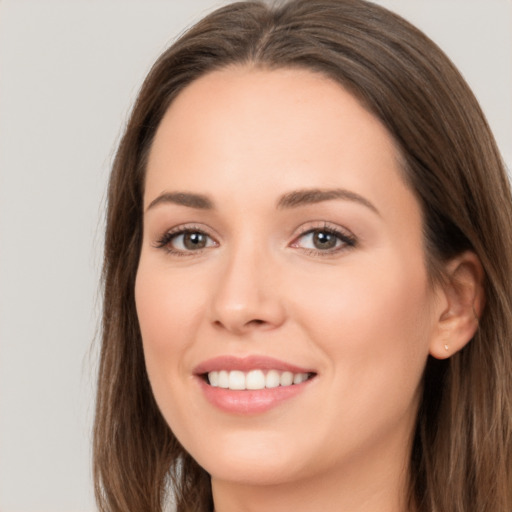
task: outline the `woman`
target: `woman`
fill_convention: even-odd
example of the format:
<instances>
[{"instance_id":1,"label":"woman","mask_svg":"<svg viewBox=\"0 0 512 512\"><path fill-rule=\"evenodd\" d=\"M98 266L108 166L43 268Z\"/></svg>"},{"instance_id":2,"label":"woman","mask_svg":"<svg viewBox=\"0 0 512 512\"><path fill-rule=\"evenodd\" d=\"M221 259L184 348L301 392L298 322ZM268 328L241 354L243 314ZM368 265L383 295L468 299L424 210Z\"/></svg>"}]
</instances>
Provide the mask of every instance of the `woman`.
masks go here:
<instances>
[{"instance_id":1,"label":"woman","mask_svg":"<svg viewBox=\"0 0 512 512\"><path fill-rule=\"evenodd\" d=\"M94 442L96 491L101 511L159 511L173 501L179 511L279 510L410 511L507 511L512 507L511 429L512 307L512 204L510 188L496 145L478 104L458 72L435 45L407 22L382 8L360 0L294 0L273 9L259 2L237 3L215 11L191 29L159 58L145 81L117 153L110 182L105 253L103 337Z\"/></svg>"}]
</instances>

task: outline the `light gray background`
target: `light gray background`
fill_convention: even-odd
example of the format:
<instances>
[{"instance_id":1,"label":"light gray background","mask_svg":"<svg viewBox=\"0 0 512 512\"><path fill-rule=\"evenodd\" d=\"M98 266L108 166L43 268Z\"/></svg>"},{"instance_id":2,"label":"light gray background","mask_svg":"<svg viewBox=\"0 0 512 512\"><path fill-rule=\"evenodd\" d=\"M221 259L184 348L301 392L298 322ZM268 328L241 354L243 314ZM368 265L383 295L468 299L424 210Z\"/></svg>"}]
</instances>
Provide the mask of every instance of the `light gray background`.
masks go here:
<instances>
[{"instance_id":1,"label":"light gray background","mask_svg":"<svg viewBox=\"0 0 512 512\"><path fill-rule=\"evenodd\" d=\"M102 208L109 165L124 123L140 83L155 58L178 33L215 6L225 3L208 0L167 1L91 0L0 0L0 512L84 512L93 510L89 460L96 351L91 348L99 317L98 285L102 240ZM383 4L410 19L441 45L463 72L483 106L509 167L512 160L512 3L508 0L381 0Z\"/></svg>"}]
</instances>

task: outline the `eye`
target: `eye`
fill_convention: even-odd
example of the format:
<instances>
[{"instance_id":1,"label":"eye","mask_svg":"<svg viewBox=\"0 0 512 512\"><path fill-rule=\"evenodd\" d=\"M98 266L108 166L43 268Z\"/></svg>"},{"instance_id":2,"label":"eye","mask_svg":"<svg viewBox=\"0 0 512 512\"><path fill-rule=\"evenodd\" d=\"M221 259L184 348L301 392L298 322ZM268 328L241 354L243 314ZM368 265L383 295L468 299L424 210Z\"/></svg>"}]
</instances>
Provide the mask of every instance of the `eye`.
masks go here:
<instances>
[{"instance_id":1,"label":"eye","mask_svg":"<svg viewBox=\"0 0 512 512\"><path fill-rule=\"evenodd\" d=\"M166 249L171 253L180 254L184 254L192 252L200 251L204 249L217 246L217 242L211 238L208 234L200 230L188 228L182 229L175 231L171 231L164 234L160 240L156 243L156 247Z\"/></svg>"},{"instance_id":2,"label":"eye","mask_svg":"<svg viewBox=\"0 0 512 512\"><path fill-rule=\"evenodd\" d=\"M301 237L303 241L304 246L310 246L307 248L312 248L320 250L330 250L335 248L342 242L335 234L325 231L316 230Z\"/></svg>"},{"instance_id":3,"label":"eye","mask_svg":"<svg viewBox=\"0 0 512 512\"><path fill-rule=\"evenodd\" d=\"M331 254L356 245L356 241L353 235L341 231L341 230L329 227L310 229L297 238L290 246L303 249L314 254Z\"/></svg>"}]
</instances>

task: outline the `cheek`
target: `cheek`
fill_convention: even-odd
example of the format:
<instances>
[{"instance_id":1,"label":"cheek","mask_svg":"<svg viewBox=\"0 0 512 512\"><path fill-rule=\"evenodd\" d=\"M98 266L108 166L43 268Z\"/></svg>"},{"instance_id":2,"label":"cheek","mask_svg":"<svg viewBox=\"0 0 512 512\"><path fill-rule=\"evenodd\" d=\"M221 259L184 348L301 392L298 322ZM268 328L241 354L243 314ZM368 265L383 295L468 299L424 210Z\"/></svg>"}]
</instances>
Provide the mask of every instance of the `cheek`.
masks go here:
<instances>
[{"instance_id":1,"label":"cheek","mask_svg":"<svg viewBox=\"0 0 512 512\"><path fill-rule=\"evenodd\" d=\"M399 266L395 269L390 265L374 265L347 273L337 280L338 285L324 286L318 278L308 295L308 305L301 310L302 324L321 351L325 375L329 376L329 399L317 406L316 417L326 418L322 435L333 438L343 432L350 446L361 446L367 443L378 442L384 432L402 433L406 437L413 427L417 411L422 376L428 353L429 321L427 313L428 299L427 283L419 273L409 273Z\"/></svg>"},{"instance_id":2,"label":"cheek","mask_svg":"<svg viewBox=\"0 0 512 512\"><path fill-rule=\"evenodd\" d=\"M184 337L177 334L189 333L191 327L194 323L194 318L198 317L202 308L203 298L199 292L198 287L188 282L166 269L159 269L159 265L148 262L142 257L137 274L135 286L135 297L137 313L144 344L156 351L179 350L181 344L185 343Z\"/></svg>"},{"instance_id":3,"label":"cheek","mask_svg":"<svg viewBox=\"0 0 512 512\"><path fill-rule=\"evenodd\" d=\"M304 313L312 312L306 316L316 325L331 329L338 325L339 333L345 338L359 338L358 334L374 328L383 334L390 331L410 330L415 331L421 329L429 318L429 293L426 273L420 263L413 265L389 257L378 263L361 264L347 265L338 270L307 275L307 281L302 280L302 293L297 287L290 295L299 298L294 302L297 308L303 300L302 308Z\"/></svg>"},{"instance_id":4,"label":"cheek","mask_svg":"<svg viewBox=\"0 0 512 512\"><path fill-rule=\"evenodd\" d=\"M325 355L327 366L331 365L340 384L339 389L359 389L362 397L365 391L370 398L370 388L375 388L374 396L379 395L379 390L389 392L404 390L404 399L409 399L418 386L428 354L429 341L432 333L432 320L430 312L430 293L426 273L421 264L411 265L399 258L381 257L366 265L359 260L357 266L346 266L338 276L323 279L319 274L307 283L308 293L301 295L307 298L301 306L297 305L303 329L308 330L310 339L314 339ZM421 258L414 260L421 262Z\"/></svg>"},{"instance_id":5,"label":"cheek","mask_svg":"<svg viewBox=\"0 0 512 512\"><path fill-rule=\"evenodd\" d=\"M192 433L194 424L187 420L189 414L194 415L195 404L189 395L190 372L189 355L196 339L199 319L204 318L204 289L201 294L200 280L190 280L185 278L186 273L181 272L175 273L160 262L142 255L135 284L135 296L137 313L142 337L144 355L147 372L155 400L167 423L176 435L180 434L180 439L187 439L191 437L202 438Z\"/></svg>"},{"instance_id":6,"label":"cheek","mask_svg":"<svg viewBox=\"0 0 512 512\"><path fill-rule=\"evenodd\" d=\"M135 298L138 319L142 337L144 356L148 375L155 398L165 416L174 408L172 397L176 393L180 396L181 377L186 374L187 354L196 337L197 319L203 316L202 304L203 300L197 287L170 272L168 268L162 268L162 264L149 258L145 258L143 253L140 263L135 284Z\"/></svg>"}]
</instances>

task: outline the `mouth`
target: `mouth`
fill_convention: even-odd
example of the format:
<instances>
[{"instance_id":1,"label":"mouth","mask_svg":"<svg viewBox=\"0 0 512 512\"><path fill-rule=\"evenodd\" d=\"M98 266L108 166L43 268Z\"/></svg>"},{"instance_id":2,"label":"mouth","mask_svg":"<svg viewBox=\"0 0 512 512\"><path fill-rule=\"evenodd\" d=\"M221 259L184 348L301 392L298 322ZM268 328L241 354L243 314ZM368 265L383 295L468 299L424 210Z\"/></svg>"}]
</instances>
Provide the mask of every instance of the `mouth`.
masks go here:
<instances>
[{"instance_id":1,"label":"mouth","mask_svg":"<svg viewBox=\"0 0 512 512\"><path fill-rule=\"evenodd\" d=\"M205 361L195 368L194 373L205 397L213 405L225 413L241 415L250 415L264 413L307 392L310 386L311 381L316 380L317 372L266 356L253 355L246 357L222 356Z\"/></svg>"},{"instance_id":2,"label":"mouth","mask_svg":"<svg viewBox=\"0 0 512 512\"><path fill-rule=\"evenodd\" d=\"M282 371L275 369L254 369L246 372L239 370L217 370L208 372L200 375L209 386L238 391L249 390L256 390L273 389L279 387L286 387L299 385L311 379L316 375L314 372L302 372Z\"/></svg>"}]
</instances>

